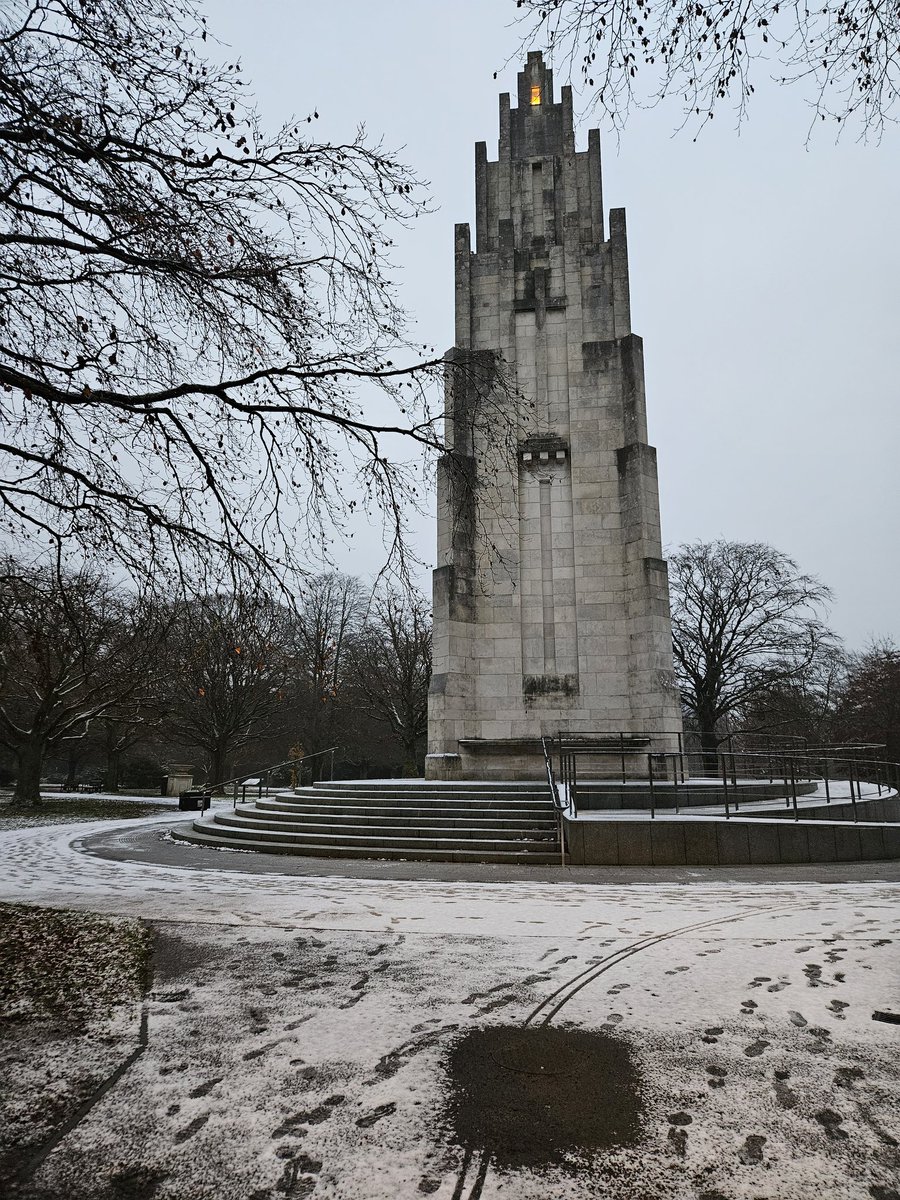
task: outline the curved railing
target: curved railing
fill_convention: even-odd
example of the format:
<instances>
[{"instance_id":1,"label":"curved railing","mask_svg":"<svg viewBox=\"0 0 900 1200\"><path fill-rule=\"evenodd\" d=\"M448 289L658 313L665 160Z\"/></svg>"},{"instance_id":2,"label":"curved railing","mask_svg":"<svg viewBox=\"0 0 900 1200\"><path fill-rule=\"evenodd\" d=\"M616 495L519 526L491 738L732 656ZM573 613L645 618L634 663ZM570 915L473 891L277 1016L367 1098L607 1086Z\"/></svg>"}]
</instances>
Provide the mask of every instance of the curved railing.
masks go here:
<instances>
[{"instance_id":1,"label":"curved railing","mask_svg":"<svg viewBox=\"0 0 900 1200\"><path fill-rule=\"evenodd\" d=\"M797 802L812 781L825 790L816 807L850 804L854 822L859 820L857 804L900 789L900 763L873 757L872 752L882 747L865 744L835 744L797 751L771 746L766 750L747 752L730 749L725 741L714 751L710 748L687 751L683 738L677 737L678 749L653 749L653 743L667 736L670 746L676 739L676 734L593 734L565 735L541 739L553 791L555 775L551 762L555 755L570 816L578 815L579 789L590 783L647 784L651 819L659 807L672 808L678 813L688 790L710 786L710 801L721 795L724 816L728 818L747 801L746 787L766 783L777 790L797 821L809 802ZM661 804L663 784L671 804ZM603 760L605 769L596 770L597 760ZM864 797L863 786L870 788Z\"/></svg>"}]
</instances>

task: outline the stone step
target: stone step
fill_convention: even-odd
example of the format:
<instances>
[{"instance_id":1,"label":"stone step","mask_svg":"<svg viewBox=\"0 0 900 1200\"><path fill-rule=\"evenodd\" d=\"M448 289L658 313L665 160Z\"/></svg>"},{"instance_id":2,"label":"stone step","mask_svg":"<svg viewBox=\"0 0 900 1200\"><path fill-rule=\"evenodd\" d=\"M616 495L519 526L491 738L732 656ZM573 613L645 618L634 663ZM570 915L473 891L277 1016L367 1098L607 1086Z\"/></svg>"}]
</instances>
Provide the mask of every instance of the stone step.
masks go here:
<instances>
[{"instance_id":1,"label":"stone step","mask_svg":"<svg viewBox=\"0 0 900 1200\"><path fill-rule=\"evenodd\" d=\"M302 819L305 815L322 819L371 818L429 822L436 820L462 824L482 822L516 824L555 823L555 814L548 804L534 809L477 808L473 809L438 806L368 805L314 805L282 804L270 801L253 804L252 811L264 816L268 814L278 817ZM251 805L238 805L236 811L251 811Z\"/></svg>"},{"instance_id":2,"label":"stone step","mask_svg":"<svg viewBox=\"0 0 900 1200\"><path fill-rule=\"evenodd\" d=\"M255 827L241 822L226 825L219 821L217 813L212 822L194 822L193 829L213 837L223 830L227 836L242 839L328 846L355 846L379 851L385 847L407 850L421 849L480 851L490 852L505 850L546 852L551 839L543 839L506 837L490 838L474 836L470 838L423 836L399 836L389 831L380 835L364 832L357 833L328 829L323 833L314 833L307 830L284 831Z\"/></svg>"},{"instance_id":3,"label":"stone step","mask_svg":"<svg viewBox=\"0 0 900 1200\"><path fill-rule=\"evenodd\" d=\"M294 799L315 803L334 803L338 800L361 802L371 801L450 805L455 803L477 806L493 805L503 807L546 806L551 803L549 788L527 792L505 793L456 789L452 791L381 789L326 789L318 790L306 788L272 795L266 798L286 801Z\"/></svg>"},{"instance_id":4,"label":"stone step","mask_svg":"<svg viewBox=\"0 0 900 1200\"><path fill-rule=\"evenodd\" d=\"M475 817L469 814L462 815L452 812L423 813L419 810L364 809L332 810L309 809L301 811L240 805L232 812L241 817L262 821L306 826L311 823L340 828L348 824L427 828L444 827L450 829L495 829L500 832L520 830L555 830L557 826L555 816L546 814L522 815L513 820L491 814ZM220 810L217 816L226 816L225 810Z\"/></svg>"},{"instance_id":5,"label":"stone step","mask_svg":"<svg viewBox=\"0 0 900 1200\"><path fill-rule=\"evenodd\" d=\"M188 830L172 830L174 838L196 845L268 853L312 857L367 859L386 859L443 862L502 863L540 865L550 865L559 863L559 851L548 852L546 845L536 849L495 849L490 851L452 848L436 848L421 844L412 849L383 846L369 848L333 841L328 844L245 839L218 834L211 836L204 830L192 828Z\"/></svg>"},{"instance_id":6,"label":"stone step","mask_svg":"<svg viewBox=\"0 0 900 1200\"><path fill-rule=\"evenodd\" d=\"M409 838L412 830L421 830L421 840L460 840L470 844L472 840L491 841L519 841L524 839L541 842L555 839L558 834L554 825L532 828L458 825L454 826L435 825L424 828L417 823L373 822L361 823L350 821L337 825L326 822L287 822L255 817L240 812L236 814L216 813L213 822L216 826L294 834L301 836L311 835L338 838L350 836L382 840L389 837Z\"/></svg>"},{"instance_id":7,"label":"stone step","mask_svg":"<svg viewBox=\"0 0 900 1200\"><path fill-rule=\"evenodd\" d=\"M544 780L515 782L493 781L457 781L451 782L425 781L420 778L408 780L397 779L387 780L345 780L323 781L293 789L304 792L333 790L382 792L391 790L403 793L418 792L424 794L447 793L457 791L473 794L494 793L500 795L516 795L529 792L538 795L547 795L548 787Z\"/></svg>"}]
</instances>

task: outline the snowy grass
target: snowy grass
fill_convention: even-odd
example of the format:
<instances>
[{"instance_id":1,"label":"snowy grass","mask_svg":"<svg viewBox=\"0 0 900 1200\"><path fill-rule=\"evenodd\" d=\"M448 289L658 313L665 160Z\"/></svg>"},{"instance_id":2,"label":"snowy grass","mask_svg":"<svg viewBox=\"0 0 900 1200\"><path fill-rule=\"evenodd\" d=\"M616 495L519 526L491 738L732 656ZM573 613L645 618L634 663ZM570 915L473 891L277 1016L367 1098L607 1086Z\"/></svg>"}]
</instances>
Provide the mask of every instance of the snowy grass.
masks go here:
<instances>
[{"instance_id":1,"label":"snowy grass","mask_svg":"<svg viewBox=\"0 0 900 1200\"><path fill-rule=\"evenodd\" d=\"M140 997L144 989L150 954L150 936L141 922L131 919L109 918L72 911L0 904L0 1022L47 1018L77 1026L95 1018L107 1016L116 1006Z\"/></svg>"},{"instance_id":2,"label":"snowy grass","mask_svg":"<svg viewBox=\"0 0 900 1200\"><path fill-rule=\"evenodd\" d=\"M88 821L136 818L177 811L177 801L151 800L142 796L108 795L95 794L87 795L61 793L44 797L40 805L28 808L13 807L9 802L0 800L0 830L33 828L44 825L60 824L76 821Z\"/></svg>"}]
</instances>

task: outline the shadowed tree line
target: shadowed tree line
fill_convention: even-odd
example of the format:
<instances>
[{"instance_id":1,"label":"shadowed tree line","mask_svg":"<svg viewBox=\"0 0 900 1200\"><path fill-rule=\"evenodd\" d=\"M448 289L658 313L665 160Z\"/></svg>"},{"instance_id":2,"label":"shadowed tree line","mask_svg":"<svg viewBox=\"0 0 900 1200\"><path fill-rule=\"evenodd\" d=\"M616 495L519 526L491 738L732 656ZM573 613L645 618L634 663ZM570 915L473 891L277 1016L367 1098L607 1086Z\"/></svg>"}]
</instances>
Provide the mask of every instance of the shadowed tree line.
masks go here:
<instances>
[{"instance_id":1,"label":"shadowed tree line","mask_svg":"<svg viewBox=\"0 0 900 1200\"><path fill-rule=\"evenodd\" d=\"M127 590L97 568L71 572L27 566L6 558L0 580L0 744L7 750L9 774L15 777L15 803L39 804L42 776L71 785L78 780L94 780L111 792L123 785L154 787L171 762L189 762L210 786L286 759L313 756L338 744L338 769L414 774L423 766L430 662L430 619L422 597L381 584L373 593L357 579L333 573L310 577L291 607L262 592L212 590L172 602L147 587ZM319 774L328 759L311 758L312 774Z\"/></svg>"},{"instance_id":2,"label":"shadowed tree line","mask_svg":"<svg viewBox=\"0 0 900 1200\"><path fill-rule=\"evenodd\" d=\"M765 544L720 541L682 545L669 557L674 659L687 728L699 732L702 749L714 759L716 748L730 735L804 743L862 742L884 744L884 757L900 761L900 651L889 636L874 640L862 653L848 653L824 619L832 593L819 579L802 572L791 557Z\"/></svg>"},{"instance_id":3,"label":"shadowed tree line","mask_svg":"<svg viewBox=\"0 0 900 1200\"><path fill-rule=\"evenodd\" d=\"M213 589L174 600L148 587L124 588L96 567L75 572L29 566L7 557L0 568L0 738L18 804L39 804L39 780L96 780L105 789L157 785L168 764L188 762L209 786L290 759L307 758L304 779L318 778L332 766L324 752L335 746L338 775L422 774L431 664L430 608L419 594L381 584L372 591L357 578L332 572L311 576L290 607L263 591ZM885 637L858 654L847 653L822 616L830 591L787 556L765 544L719 542L684 545L670 555L674 659L688 728L701 731L703 748L711 755L728 735L741 734L819 743L846 741L884 744L886 757L900 760L900 649Z\"/></svg>"}]
</instances>

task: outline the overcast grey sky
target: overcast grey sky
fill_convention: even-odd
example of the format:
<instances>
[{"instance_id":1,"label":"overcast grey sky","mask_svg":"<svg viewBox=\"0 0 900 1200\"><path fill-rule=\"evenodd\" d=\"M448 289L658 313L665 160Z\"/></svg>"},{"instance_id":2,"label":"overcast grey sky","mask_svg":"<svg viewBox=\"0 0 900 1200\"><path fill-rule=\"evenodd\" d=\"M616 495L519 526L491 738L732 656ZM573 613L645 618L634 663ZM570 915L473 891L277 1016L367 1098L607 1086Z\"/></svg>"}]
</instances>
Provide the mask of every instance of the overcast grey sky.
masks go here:
<instances>
[{"instance_id":1,"label":"overcast grey sky","mask_svg":"<svg viewBox=\"0 0 900 1200\"><path fill-rule=\"evenodd\" d=\"M900 131L889 130L880 146L836 140L824 126L805 147L810 110L795 90L761 86L742 131L723 109L695 143L689 133L673 134L681 116L674 105L632 117L619 145L608 131L603 142L605 206L627 208L634 330L644 338L650 439L658 450L664 544L716 537L770 542L829 584L835 593L831 623L854 650L872 636L900 633L900 488L897 468L900 414ZM453 223L473 219L474 142L483 139L496 159L498 93L515 88L515 0L335 0L330 5L302 0L207 0L210 29L237 51L267 126L318 108L317 136L333 140L349 137L360 120L430 181L437 211L397 240L403 302L416 319L420 340L447 349L453 330ZM365 575L381 565L376 547L335 552L341 567ZM419 553L433 563L434 529L431 520L414 522ZM579 149L596 117L580 124Z\"/></svg>"}]
</instances>

